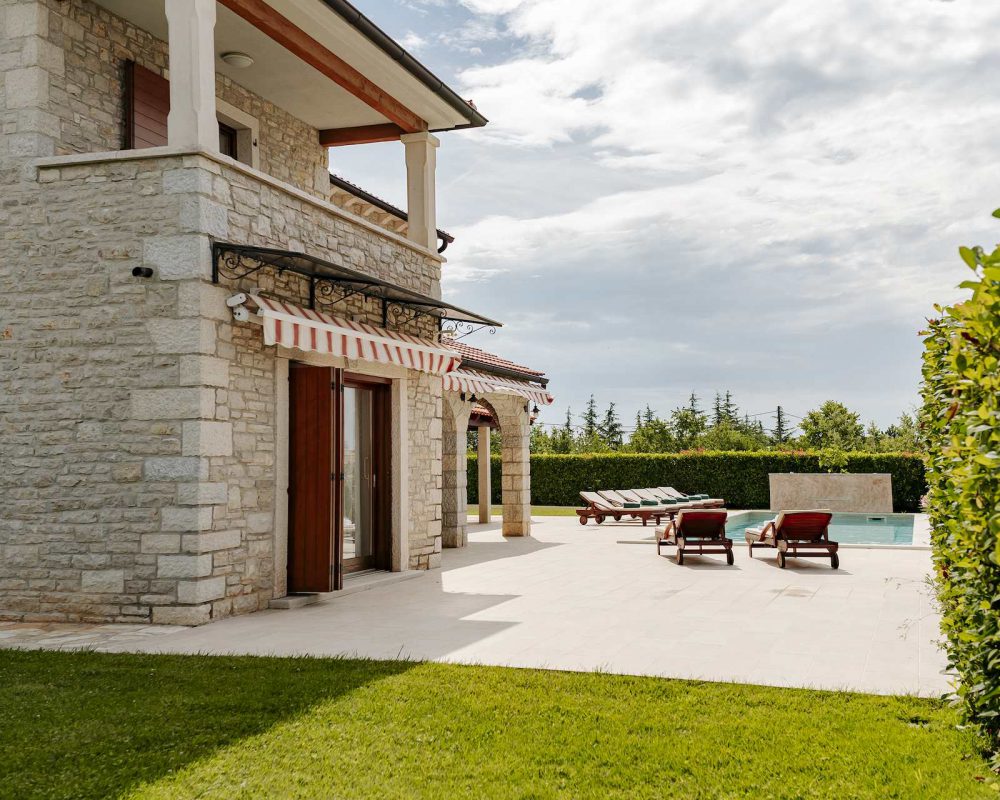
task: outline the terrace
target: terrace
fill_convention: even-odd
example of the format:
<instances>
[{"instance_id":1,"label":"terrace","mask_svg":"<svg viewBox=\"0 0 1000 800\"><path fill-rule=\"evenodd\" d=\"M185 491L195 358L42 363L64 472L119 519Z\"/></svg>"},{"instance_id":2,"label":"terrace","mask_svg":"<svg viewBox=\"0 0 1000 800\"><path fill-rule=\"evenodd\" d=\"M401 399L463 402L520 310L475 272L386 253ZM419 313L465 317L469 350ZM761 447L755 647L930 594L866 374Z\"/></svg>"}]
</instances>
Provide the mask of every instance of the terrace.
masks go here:
<instances>
[{"instance_id":1,"label":"terrace","mask_svg":"<svg viewBox=\"0 0 1000 800\"><path fill-rule=\"evenodd\" d=\"M112 652L349 656L383 659L396 658L710 680L934 697L949 690L944 656L937 644L939 620L924 579L930 564L928 549L845 549L839 571L816 562L801 562L780 570L772 559L748 558L745 547L738 547L733 568L714 558L691 559L681 568L666 556L658 558L651 544L619 544L639 534L637 522L581 528L572 517L534 517L531 539L503 538L496 524L470 526L468 547L444 551L442 573L411 573L391 582L346 581L344 597L295 611L268 611L199 628L144 628L133 626L6 626L0 644L64 649L91 647Z\"/></svg>"}]
</instances>

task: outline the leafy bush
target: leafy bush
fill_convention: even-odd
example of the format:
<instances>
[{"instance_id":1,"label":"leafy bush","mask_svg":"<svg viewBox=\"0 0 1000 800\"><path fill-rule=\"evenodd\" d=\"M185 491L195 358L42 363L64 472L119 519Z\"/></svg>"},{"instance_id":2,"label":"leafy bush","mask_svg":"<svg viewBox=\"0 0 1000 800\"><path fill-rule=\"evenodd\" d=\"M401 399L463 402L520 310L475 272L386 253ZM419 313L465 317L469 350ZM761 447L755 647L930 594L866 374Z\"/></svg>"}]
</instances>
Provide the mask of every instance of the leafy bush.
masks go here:
<instances>
[{"instance_id":1,"label":"leafy bush","mask_svg":"<svg viewBox=\"0 0 1000 800\"><path fill-rule=\"evenodd\" d=\"M942 310L942 318L931 322L925 339L921 423L926 442L930 515L938 591L950 664L956 669L961 683L956 689L968 721L978 724L995 751L1000 733L1000 463L1000 248L990 254L962 247L962 257L976 273L975 279L961 285L973 291L970 300Z\"/></svg>"},{"instance_id":2,"label":"leafy bush","mask_svg":"<svg viewBox=\"0 0 1000 800\"><path fill-rule=\"evenodd\" d=\"M580 504L579 490L672 486L683 492L693 493L702 492L725 499L731 508L765 509L769 507L769 473L792 472L809 473L822 472L819 454L794 452L704 452L673 454L644 454L622 453L556 455L532 455L531 460L531 503L542 505L576 506ZM923 464L920 457L912 454L866 453L845 453L843 457L843 471L858 473L891 473L894 509L899 512L919 511L920 500L926 489ZM477 503L477 460L470 455L468 467L469 503ZM500 500L500 458L492 457L492 498Z\"/></svg>"}]
</instances>

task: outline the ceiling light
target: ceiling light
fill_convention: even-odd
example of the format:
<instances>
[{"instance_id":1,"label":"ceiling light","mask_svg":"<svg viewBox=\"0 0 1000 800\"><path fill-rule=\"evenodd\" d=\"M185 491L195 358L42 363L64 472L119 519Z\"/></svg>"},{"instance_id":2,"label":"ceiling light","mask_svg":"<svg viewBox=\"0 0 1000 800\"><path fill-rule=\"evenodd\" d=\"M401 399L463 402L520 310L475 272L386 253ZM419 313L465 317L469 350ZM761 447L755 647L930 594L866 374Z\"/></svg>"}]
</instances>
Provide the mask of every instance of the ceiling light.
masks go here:
<instances>
[{"instance_id":1,"label":"ceiling light","mask_svg":"<svg viewBox=\"0 0 1000 800\"><path fill-rule=\"evenodd\" d=\"M221 59L228 65L237 68L241 69L249 67L254 63L254 59L248 54L240 52L228 52L221 55Z\"/></svg>"}]
</instances>

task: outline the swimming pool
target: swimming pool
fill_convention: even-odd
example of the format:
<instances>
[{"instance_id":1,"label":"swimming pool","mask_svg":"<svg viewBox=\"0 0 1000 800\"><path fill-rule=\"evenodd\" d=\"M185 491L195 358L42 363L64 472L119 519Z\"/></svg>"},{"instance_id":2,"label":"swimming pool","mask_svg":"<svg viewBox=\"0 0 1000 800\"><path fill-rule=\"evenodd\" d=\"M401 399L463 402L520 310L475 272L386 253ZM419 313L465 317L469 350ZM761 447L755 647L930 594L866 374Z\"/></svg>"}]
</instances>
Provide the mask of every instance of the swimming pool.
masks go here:
<instances>
[{"instance_id":1,"label":"swimming pool","mask_svg":"<svg viewBox=\"0 0 1000 800\"><path fill-rule=\"evenodd\" d=\"M914 516L910 514L890 514L834 513L829 532L830 539L843 544L882 545L895 545L908 546L914 544ZM775 517L777 512L769 511L749 511L735 513L730 516L726 526L728 536L738 542L743 542L746 527L759 527Z\"/></svg>"}]
</instances>

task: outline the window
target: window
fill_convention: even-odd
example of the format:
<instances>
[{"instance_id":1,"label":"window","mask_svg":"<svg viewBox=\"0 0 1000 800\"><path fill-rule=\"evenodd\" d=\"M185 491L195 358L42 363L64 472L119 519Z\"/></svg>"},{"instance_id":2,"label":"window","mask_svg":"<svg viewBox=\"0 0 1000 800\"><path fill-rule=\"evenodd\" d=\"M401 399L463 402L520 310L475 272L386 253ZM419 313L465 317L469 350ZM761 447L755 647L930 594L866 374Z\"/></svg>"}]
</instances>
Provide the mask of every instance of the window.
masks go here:
<instances>
[{"instance_id":1,"label":"window","mask_svg":"<svg viewBox=\"0 0 1000 800\"><path fill-rule=\"evenodd\" d=\"M167 79L129 60L124 67L124 149L133 149L168 145L167 129L169 110L169 83ZM219 125L219 150L223 154L255 168L259 168L258 141L259 124L256 118L222 100L216 99L216 106Z\"/></svg>"},{"instance_id":2,"label":"window","mask_svg":"<svg viewBox=\"0 0 1000 800\"><path fill-rule=\"evenodd\" d=\"M220 152L224 155L237 159L239 158L238 149L237 130L220 121L219 126L219 146Z\"/></svg>"}]
</instances>

